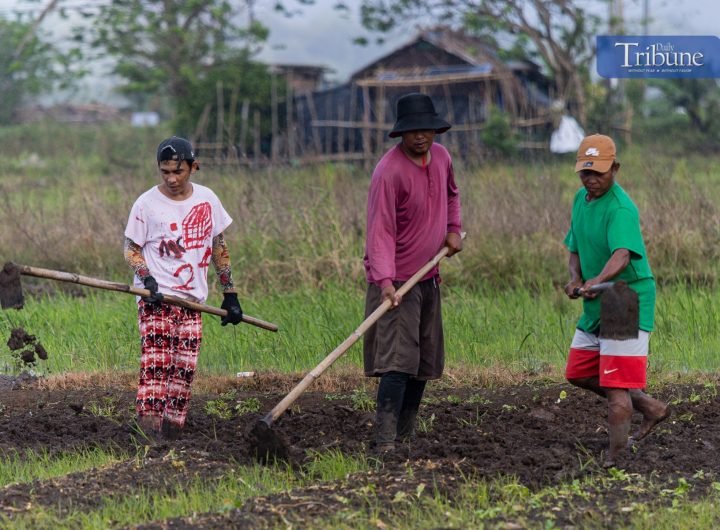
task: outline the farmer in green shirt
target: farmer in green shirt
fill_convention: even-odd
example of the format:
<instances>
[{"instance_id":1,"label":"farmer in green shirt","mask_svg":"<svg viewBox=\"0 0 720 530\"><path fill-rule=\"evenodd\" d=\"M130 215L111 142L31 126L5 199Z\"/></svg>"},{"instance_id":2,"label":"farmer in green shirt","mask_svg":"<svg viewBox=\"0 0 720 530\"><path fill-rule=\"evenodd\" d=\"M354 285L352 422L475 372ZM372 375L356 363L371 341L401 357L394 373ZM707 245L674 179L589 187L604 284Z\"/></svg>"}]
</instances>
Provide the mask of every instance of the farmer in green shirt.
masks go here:
<instances>
[{"instance_id":1,"label":"farmer in green shirt","mask_svg":"<svg viewBox=\"0 0 720 530\"><path fill-rule=\"evenodd\" d=\"M654 329L655 281L648 261L640 226L638 209L632 200L615 180L620 167L613 140L607 136L596 134L585 138L578 149L576 169L583 186L575 196L570 227L564 242L569 252L569 280L564 291L572 299L583 297L583 313L577 324L566 367L566 379L574 385L591 391L608 399L609 447L604 463L606 467L612 466L628 445L645 437L661 421L669 416L668 405L644 393L650 332ZM600 294L591 290L594 285L610 281L622 281L637 294L639 309L639 327L636 338L615 339L600 330ZM628 439L633 408L644 416L637 432Z\"/></svg>"}]
</instances>

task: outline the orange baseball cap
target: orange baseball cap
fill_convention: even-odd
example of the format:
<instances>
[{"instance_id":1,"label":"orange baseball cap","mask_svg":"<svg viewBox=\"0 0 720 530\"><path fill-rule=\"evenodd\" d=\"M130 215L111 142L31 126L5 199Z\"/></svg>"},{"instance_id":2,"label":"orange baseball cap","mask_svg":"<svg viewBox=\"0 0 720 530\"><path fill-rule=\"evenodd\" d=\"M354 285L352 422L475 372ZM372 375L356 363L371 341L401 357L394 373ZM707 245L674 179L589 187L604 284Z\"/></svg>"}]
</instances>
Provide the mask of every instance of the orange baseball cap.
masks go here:
<instances>
[{"instance_id":1,"label":"orange baseball cap","mask_svg":"<svg viewBox=\"0 0 720 530\"><path fill-rule=\"evenodd\" d=\"M607 172L610 168L616 157L616 149L614 141L608 136L597 134L587 136L582 140L577 153L575 171L590 170L602 173Z\"/></svg>"}]
</instances>

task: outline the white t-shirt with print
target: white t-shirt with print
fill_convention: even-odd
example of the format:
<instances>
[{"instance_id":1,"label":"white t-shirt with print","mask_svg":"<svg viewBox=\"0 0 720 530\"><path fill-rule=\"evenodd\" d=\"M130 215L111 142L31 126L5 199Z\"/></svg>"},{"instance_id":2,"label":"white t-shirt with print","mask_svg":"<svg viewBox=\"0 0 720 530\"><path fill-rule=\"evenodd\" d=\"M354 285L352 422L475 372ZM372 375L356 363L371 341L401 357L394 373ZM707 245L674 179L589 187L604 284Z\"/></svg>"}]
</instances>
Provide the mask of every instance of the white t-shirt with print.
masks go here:
<instances>
[{"instance_id":1,"label":"white t-shirt with print","mask_svg":"<svg viewBox=\"0 0 720 530\"><path fill-rule=\"evenodd\" d=\"M192 183L193 193L188 199L177 201L163 195L156 186L141 195L132 207L124 235L142 248L142 253L151 273L158 283L160 292L203 303L208 297L207 275L212 259L212 239L224 231L233 221L213 191L202 185ZM135 276L134 285L143 288L142 282Z\"/></svg>"}]
</instances>

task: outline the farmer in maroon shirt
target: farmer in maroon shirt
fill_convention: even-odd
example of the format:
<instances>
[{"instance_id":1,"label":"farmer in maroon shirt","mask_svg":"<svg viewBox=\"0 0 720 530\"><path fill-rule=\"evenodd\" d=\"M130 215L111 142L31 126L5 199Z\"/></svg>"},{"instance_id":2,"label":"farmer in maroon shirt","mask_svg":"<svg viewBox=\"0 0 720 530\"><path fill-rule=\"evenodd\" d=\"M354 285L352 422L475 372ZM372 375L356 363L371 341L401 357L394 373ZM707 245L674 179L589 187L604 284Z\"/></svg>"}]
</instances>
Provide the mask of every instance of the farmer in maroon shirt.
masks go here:
<instances>
[{"instance_id":1,"label":"farmer in maroon shirt","mask_svg":"<svg viewBox=\"0 0 720 530\"><path fill-rule=\"evenodd\" d=\"M444 365L444 348L438 268L432 270L403 297L397 296L396 289L436 255L443 246L449 246L448 257L462 250L460 200L450 155L443 146L433 143L435 136L449 130L450 124L438 117L431 99L424 94L413 93L402 96L397 103L397 120L389 136L393 138L402 137L402 141L388 151L376 166L369 189L366 252L364 261L368 286L366 301L366 317L386 299L392 300L392 308L364 335L364 364L366 377L380 377L377 399L375 451L384 453L394 450L396 441L408 441L413 433L417 414L427 380L441 378Z\"/></svg>"}]
</instances>

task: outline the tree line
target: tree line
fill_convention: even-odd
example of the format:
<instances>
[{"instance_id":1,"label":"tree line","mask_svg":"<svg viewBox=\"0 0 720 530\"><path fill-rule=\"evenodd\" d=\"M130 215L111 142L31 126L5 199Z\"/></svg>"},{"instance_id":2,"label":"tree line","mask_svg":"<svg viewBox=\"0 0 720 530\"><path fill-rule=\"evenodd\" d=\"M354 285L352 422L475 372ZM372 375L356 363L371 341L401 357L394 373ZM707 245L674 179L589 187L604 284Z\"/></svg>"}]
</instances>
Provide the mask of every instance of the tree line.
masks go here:
<instances>
[{"instance_id":1,"label":"tree line","mask_svg":"<svg viewBox=\"0 0 720 530\"><path fill-rule=\"evenodd\" d=\"M112 71L121 81L117 89L139 110L162 108L174 121L174 130L192 132L207 102L216 100L218 81L242 100L248 100L255 108L270 109L272 72L254 59L268 38L268 29L253 15L258 2L265 2L302 23L302 8L316 0L96 0L65 6L62 0L50 0L37 15L18 10L13 18L0 16L0 124L12 123L20 107L32 96L71 86L88 74L87 64L103 58L112 60ZM624 83L621 94L607 82L593 80L590 68L593 63L595 34L613 25L587 9L588 3L578 0L362 0L358 12L363 27L374 37L381 40L386 32L399 27L412 28L413 21L447 24L484 39L505 59L529 59L540 64L553 82L556 100L588 130L599 130L617 117L651 112L653 103L646 102L647 86L643 81ZM717 141L720 136L720 95L716 79L652 80L664 104L662 112L682 110L694 130ZM70 39L61 45L47 41L38 27L51 11L55 15L76 20ZM333 7L340 12L349 12L348 3L337 0ZM357 44L369 41L364 37L356 40Z\"/></svg>"}]
</instances>

